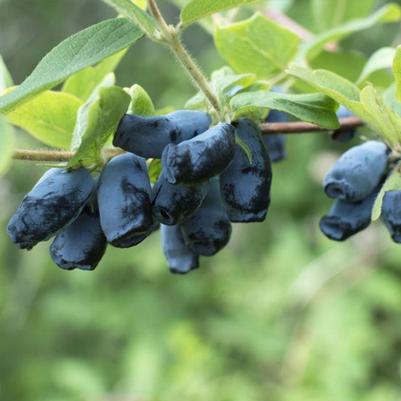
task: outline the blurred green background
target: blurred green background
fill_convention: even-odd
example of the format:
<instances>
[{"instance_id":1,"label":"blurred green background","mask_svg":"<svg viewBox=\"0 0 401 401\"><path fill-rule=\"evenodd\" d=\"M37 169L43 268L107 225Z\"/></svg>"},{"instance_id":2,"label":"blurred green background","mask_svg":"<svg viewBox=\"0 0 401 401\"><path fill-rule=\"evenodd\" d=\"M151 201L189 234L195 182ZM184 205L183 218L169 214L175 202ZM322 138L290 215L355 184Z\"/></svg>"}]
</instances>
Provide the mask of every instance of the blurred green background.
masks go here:
<instances>
[{"instance_id":1,"label":"blurred green background","mask_svg":"<svg viewBox=\"0 0 401 401\"><path fill-rule=\"evenodd\" d=\"M60 271L50 262L46 243L29 252L17 251L5 235L5 225L19 201L44 171L43 167L15 161L11 171L0 182L0 401L302 401L401 401L401 247L392 244L384 228L376 224L347 243L339 244L326 240L318 231L318 220L330 205L320 186L321 177L335 157L347 147L333 143L327 135L295 135L289 139L289 160L275 166L271 209L266 223L235 227L231 244L215 258L202 260L202 268L189 276L179 277L168 274L156 234L139 247L125 251L109 248L105 258L94 273ZM99 20L113 16L113 12L97 0L0 0L0 51L18 83L23 80L43 55L63 38ZM167 50L146 41L142 41L131 50L117 71L119 83L123 85L140 84L148 90L158 107L172 105L180 108L194 91ZM361 33L342 43L345 49L356 49L366 56L379 47L397 43L400 27L392 25ZM197 26L186 34L186 42L208 73L224 62L214 50L212 39ZM318 33L321 24L313 24L308 7L310 0L275 0L271 6L286 8L290 15ZM20 131L18 145L33 148L41 146ZM171 19L176 18L177 9L161 1Z\"/></svg>"}]
</instances>

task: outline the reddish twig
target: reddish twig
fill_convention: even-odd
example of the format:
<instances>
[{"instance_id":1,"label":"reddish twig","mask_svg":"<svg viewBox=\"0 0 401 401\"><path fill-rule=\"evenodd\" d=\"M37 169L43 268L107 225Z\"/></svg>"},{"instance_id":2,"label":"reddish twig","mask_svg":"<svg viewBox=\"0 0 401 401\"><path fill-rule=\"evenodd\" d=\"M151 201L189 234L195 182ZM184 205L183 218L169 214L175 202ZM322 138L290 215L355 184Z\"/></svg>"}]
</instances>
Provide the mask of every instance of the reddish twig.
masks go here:
<instances>
[{"instance_id":1,"label":"reddish twig","mask_svg":"<svg viewBox=\"0 0 401 401\"><path fill-rule=\"evenodd\" d=\"M48 162L52 163L57 162L68 162L74 156L74 152L53 150L36 150L18 149L14 152L13 159L18 160L38 162ZM263 134L266 135L289 134L299 134L317 132L327 132L330 131L317 125L303 122L290 122L286 123L264 123L260 126ZM359 127L364 125L363 121L356 117L349 117L347 118L340 119L340 126L339 130L346 130ZM121 150L117 149L107 149L103 151L103 155L106 160L110 159L121 153Z\"/></svg>"}]
</instances>

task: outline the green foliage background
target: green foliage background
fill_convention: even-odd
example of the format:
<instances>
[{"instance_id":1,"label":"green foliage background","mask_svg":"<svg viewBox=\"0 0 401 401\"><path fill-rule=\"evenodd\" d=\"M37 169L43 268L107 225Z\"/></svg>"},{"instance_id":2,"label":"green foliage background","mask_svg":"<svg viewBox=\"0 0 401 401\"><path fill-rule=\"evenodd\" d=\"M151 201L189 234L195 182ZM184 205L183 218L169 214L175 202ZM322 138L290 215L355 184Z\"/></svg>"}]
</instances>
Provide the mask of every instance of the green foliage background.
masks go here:
<instances>
[{"instance_id":1,"label":"green foliage background","mask_svg":"<svg viewBox=\"0 0 401 401\"><path fill-rule=\"evenodd\" d=\"M28 253L15 250L5 234L5 224L18 202L43 172L43 167L16 161L7 176L0 179L0 397L4 401L170 401L176 400L261 401L398 401L401 397L401 247L391 243L383 227L376 225L345 244L330 243L318 231L318 219L330 205L320 186L320 179L335 156L345 149L325 136L312 134L289 137L289 160L274 167L273 199L269 217L264 224L236 227L231 245L217 257L203 260L202 269L190 276L176 277L167 273L157 234L137 248L126 251L109 249L105 258L95 273L59 271L50 261L45 243ZM114 15L112 10L98 1L0 0L1 53L19 83L47 51L65 37L100 20ZM138 83L148 90L158 107L180 106L195 93L166 49L146 41L142 41L131 50L117 71L119 85ZM357 49L367 55L400 36L399 26L381 26L354 36L344 43L344 48ZM209 36L196 26L186 32L187 43L208 72L224 64L213 48ZM289 14L303 22L312 20L305 14L307 0L281 1L290 5ZM38 147L34 141L19 131L17 139L19 146ZM177 18L177 10L165 5L171 19ZM322 25L310 22L308 28L319 33Z\"/></svg>"}]
</instances>

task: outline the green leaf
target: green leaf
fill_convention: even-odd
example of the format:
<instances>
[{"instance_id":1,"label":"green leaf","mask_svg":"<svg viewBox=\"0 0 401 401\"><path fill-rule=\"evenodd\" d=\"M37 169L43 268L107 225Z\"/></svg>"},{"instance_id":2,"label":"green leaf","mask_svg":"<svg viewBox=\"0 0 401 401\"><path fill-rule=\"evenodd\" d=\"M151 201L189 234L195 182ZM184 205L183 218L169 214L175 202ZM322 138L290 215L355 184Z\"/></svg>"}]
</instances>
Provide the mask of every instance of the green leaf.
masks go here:
<instances>
[{"instance_id":1,"label":"green leaf","mask_svg":"<svg viewBox=\"0 0 401 401\"><path fill-rule=\"evenodd\" d=\"M384 69L388 69L392 67L394 57L396 52L394 48L390 47L385 47L378 50L374 53L372 55L366 64L357 81L359 84L367 80L372 74L376 72Z\"/></svg>"},{"instance_id":2,"label":"green leaf","mask_svg":"<svg viewBox=\"0 0 401 401\"><path fill-rule=\"evenodd\" d=\"M249 4L256 1L254 0L191 0L184 7L181 12L181 22L186 26L190 25L198 20L219 12L232 8L234 8Z\"/></svg>"},{"instance_id":3,"label":"green leaf","mask_svg":"<svg viewBox=\"0 0 401 401\"><path fill-rule=\"evenodd\" d=\"M236 96L232 99L231 104L234 110L239 110L240 114L242 108L252 107L279 110L288 113L301 120L319 125L324 128L335 129L339 127L339 123L336 114L337 104L328 97L320 94L289 94L265 91L257 91L259 92L242 93Z\"/></svg>"},{"instance_id":4,"label":"green leaf","mask_svg":"<svg viewBox=\"0 0 401 401\"><path fill-rule=\"evenodd\" d=\"M158 30L158 25L154 18L145 11L140 7L130 0L101 0L112 7L120 14L125 17L136 25L141 28L142 31L154 39Z\"/></svg>"},{"instance_id":5,"label":"green leaf","mask_svg":"<svg viewBox=\"0 0 401 401\"><path fill-rule=\"evenodd\" d=\"M379 193L376 199L372 212L372 221L376 221L380 218L382 210L382 205L385 194L387 192L395 190L401 190L401 177L400 173L396 168L392 173L386 180Z\"/></svg>"},{"instance_id":6,"label":"green leaf","mask_svg":"<svg viewBox=\"0 0 401 401\"><path fill-rule=\"evenodd\" d=\"M229 99L231 98L241 91L250 87L255 83L256 79L255 74L236 74L231 68L226 66L212 73L210 84L213 90L218 96L219 100L222 105L226 105ZM195 96L188 100L185 107L189 109L206 109L207 102L203 92L199 91Z\"/></svg>"},{"instance_id":7,"label":"green leaf","mask_svg":"<svg viewBox=\"0 0 401 401\"><path fill-rule=\"evenodd\" d=\"M41 61L29 77L18 87L10 93L4 96L0 97L0 111L4 112L9 111L21 103L28 100L38 94L57 85L70 76L88 66L93 65L110 56L128 47L138 40L143 35L141 30L139 29L126 19L122 18L117 18L104 21L98 24L92 26L72 36L65 40L47 54Z\"/></svg>"},{"instance_id":8,"label":"green leaf","mask_svg":"<svg viewBox=\"0 0 401 401\"><path fill-rule=\"evenodd\" d=\"M362 91L354 84L344 78L325 70L317 70L313 71L307 68L293 65L288 69L288 73L302 80L320 92L332 98L339 103L345 106L371 126L392 147L401 141L401 118L388 107L386 106L384 101L371 85L365 87Z\"/></svg>"},{"instance_id":9,"label":"green leaf","mask_svg":"<svg viewBox=\"0 0 401 401\"><path fill-rule=\"evenodd\" d=\"M393 73L395 78L396 90L396 99L401 102L401 46L396 47L396 51L393 62Z\"/></svg>"},{"instance_id":10,"label":"green leaf","mask_svg":"<svg viewBox=\"0 0 401 401\"><path fill-rule=\"evenodd\" d=\"M320 32L324 32L337 26L347 21L358 18L362 18L370 14L377 0L311 0L312 13L315 21L316 26Z\"/></svg>"},{"instance_id":11,"label":"green leaf","mask_svg":"<svg viewBox=\"0 0 401 401\"><path fill-rule=\"evenodd\" d=\"M237 73L251 73L256 74L258 78L267 79L274 77L287 68L288 64L295 56L297 52L300 40L297 35L285 28L259 14L255 14L252 18L238 23L218 28L215 32L215 41L217 48L222 56Z\"/></svg>"},{"instance_id":12,"label":"green leaf","mask_svg":"<svg viewBox=\"0 0 401 401\"><path fill-rule=\"evenodd\" d=\"M8 169L11 162L14 149L15 142L14 133L11 125L7 122L5 118L0 115L0 176L4 174Z\"/></svg>"},{"instance_id":13,"label":"green leaf","mask_svg":"<svg viewBox=\"0 0 401 401\"><path fill-rule=\"evenodd\" d=\"M1 55L0 56L0 93L5 89L9 87L14 85L13 80L9 71Z\"/></svg>"},{"instance_id":14,"label":"green leaf","mask_svg":"<svg viewBox=\"0 0 401 401\"><path fill-rule=\"evenodd\" d=\"M130 89L129 87L128 92L131 97L131 103L129 108L129 112L137 115L144 116L150 116L155 114L155 109L152 101L148 93L139 85L135 84Z\"/></svg>"},{"instance_id":15,"label":"green leaf","mask_svg":"<svg viewBox=\"0 0 401 401\"><path fill-rule=\"evenodd\" d=\"M123 89L116 86L111 86L107 87L101 87L95 101L90 104L87 113L87 122L84 126L81 136L81 143L75 155L67 166L74 168L81 166L91 167L99 161L102 148L105 144L111 135L113 135L121 119L126 112L130 102L130 97Z\"/></svg>"},{"instance_id":16,"label":"green leaf","mask_svg":"<svg viewBox=\"0 0 401 401\"><path fill-rule=\"evenodd\" d=\"M368 85L361 91L360 100L370 118L374 118L378 131L380 132L383 139L393 146L401 143L401 117L388 107L381 96L372 85Z\"/></svg>"},{"instance_id":17,"label":"green leaf","mask_svg":"<svg viewBox=\"0 0 401 401\"><path fill-rule=\"evenodd\" d=\"M47 91L42 93L38 96L25 103L6 114L8 121L26 131L31 135L43 143L50 146L65 149L69 148L78 110L82 104L81 100L72 95L61 92Z\"/></svg>"},{"instance_id":18,"label":"green leaf","mask_svg":"<svg viewBox=\"0 0 401 401\"><path fill-rule=\"evenodd\" d=\"M132 0L133 3L137 6L144 10L146 10L148 2L147 0Z\"/></svg>"},{"instance_id":19,"label":"green leaf","mask_svg":"<svg viewBox=\"0 0 401 401\"><path fill-rule=\"evenodd\" d=\"M85 102L95 88L104 78L108 73L113 72L123 57L126 53L126 49L123 50L117 53L112 56L105 59L95 67L88 67L78 72L67 79L63 86L62 91L76 96L80 98Z\"/></svg>"},{"instance_id":20,"label":"green leaf","mask_svg":"<svg viewBox=\"0 0 401 401\"><path fill-rule=\"evenodd\" d=\"M359 52L353 51L338 51L334 52L324 50L317 57L310 61L309 65L313 69L325 69L333 72L353 82L357 81L367 61L365 56Z\"/></svg>"},{"instance_id":21,"label":"green leaf","mask_svg":"<svg viewBox=\"0 0 401 401\"><path fill-rule=\"evenodd\" d=\"M396 22L401 19L401 7L394 3L391 3L386 5L368 17L363 19L357 19L349 22L316 36L313 40L305 44L301 51L301 58L304 58L308 60L312 59L319 54L327 43L341 40L350 35L356 32L370 28L379 23L387 23Z\"/></svg>"},{"instance_id":22,"label":"green leaf","mask_svg":"<svg viewBox=\"0 0 401 401\"><path fill-rule=\"evenodd\" d=\"M150 180L152 184L156 183L161 173L162 169L162 164L161 160L157 159L152 159L148 164L148 172Z\"/></svg>"},{"instance_id":23,"label":"green leaf","mask_svg":"<svg viewBox=\"0 0 401 401\"><path fill-rule=\"evenodd\" d=\"M213 88L218 95L221 101L224 102L229 98L233 96L239 92L251 86L256 80L256 74L235 74L231 68L227 67L224 67L212 73L211 80L211 84Z\"/></svg>"}]
</instances>

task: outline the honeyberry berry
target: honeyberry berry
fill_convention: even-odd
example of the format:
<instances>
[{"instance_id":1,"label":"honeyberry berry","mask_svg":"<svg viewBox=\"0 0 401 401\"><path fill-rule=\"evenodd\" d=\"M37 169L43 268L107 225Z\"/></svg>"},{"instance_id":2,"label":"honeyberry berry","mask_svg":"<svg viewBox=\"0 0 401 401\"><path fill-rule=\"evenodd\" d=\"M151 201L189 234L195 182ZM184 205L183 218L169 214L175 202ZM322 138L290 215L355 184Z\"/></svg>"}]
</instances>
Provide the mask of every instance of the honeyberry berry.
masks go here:
<instances>
[{"instance_id":1,"label":"honeyberry berry","mask_svg":"<svg viewBox=\"0 0 401 401\"><path fill-rule=\"evenodd\" d=\"M199 267L199 256L195 253L185 244L180 225L169 226L161 225L161 235L163 250L165 256L167 260L170 271L176 274L186 274Z\"/></svg>"},{"instance_id":2,"label":"honeyberry berry","mask_svg":"<svg viewBox=\"0 0 401 401\"><path fill-rule=\"evenodd\" d=\"M202 133L208 129L211 123L211 119L208 114L200 111L181 110L165 115L150 117L144 117L136 115L125 115L120 122L119 126L115 134L113 142L114 146L116 146L145 158L160 158L165 147L169 144L177 144L181 142L192 138Z\"/></svg>"},{"instance_id":3,"label":"honeyberry berry","mask_svg":"<svg viewBox=\"0 0 401 401\"><path fill-rule=\"evenodd\" d=\"M136 245L144 239L151 233L153 224L151 201L151 187L145 160L137 155L128 153L118 156L109 161L104 168L100 176L97 195L100 216L101 226L109 243L116 247L125 248Z\"/></svg>"},{"instance_id":4,"label":"honeyberry berry","mask_svg":"<svg viewBox=\"0 0 401 401\"><path fill-rule=\"evenodd\" d=\"M188 219L201 205L208 191L208 187L207 182L192 185L178 184L174 185L168 182L168 181L163 170L152 190L153 195L152 204L154 215L159 222L166 225L176 225Z\"/></svg>"},{"instance_id":5,"label":"honeyberry berry","mask_svg":"<svg viewBox=\"0 0 401 401\"><path fill-rule=\"evenodd\" d=\"M93 210L87 205L76 220L57 235L50 246L50 254L56 265L65 270L73 270L77 268L83 270L94 270L97 266L104 254L107 246L107 242L100 225L99 215L97 210Z\"/></svg>"},{"instance_id":6,"label":"honeyberry berry","mask_svg":"<svg viewBox=\"0 0 401 401\"><path fill-rule=\"evenodd\" d=\"M376 141L368 141L361 145L353 147L343 154L336 162L326 176L323 183L325 192L329 197L354 202L359 201L364 199L372 192L382 179L386 172L389 151L387 147L384 143Z\"/></svg>"},{"instance_id":7,"label":"honeyberry berry","mask_svg":"<svg viewBox=\"0 0 401 401\"><path fill-rule=\"evenodd\" d=\"M248 148L250 152L249 157L239 145L236 145L235 155L232 162L223 172L220 177L220 183L222 196L226 207L228 216L232 222L259 222L265 219L270 202L270 192L272 177L272 172L270 159L265 147L263 141L259 127L252 121L248 119L241 119L233 124L236 129L236 134L240 139Z\"/></svg>"},{"instance_id":8,"label":"honeyberry berry","mask_svg":"<svg viewBox=\"0 0 401 401\"><path fill-rule=\"evenodd\" d=\"M365 229L370 225L372 211L376 197L377 197L378 189L377 189L363 200L356 202L351 202L338 199L334 201L331 209L328 214L323 217L320 221L320 228L324 235L333 240L338 241L343 241Z\"/></svg>"},{"instance_id":9,"label":"honeyberry berry","mask_svg":"<svg viewBox=\"0 0 401 401\"><path fill-rule=\"evenodd\" d=\"M401 243L401 190L394 190L386 192L383 199L382 208L382 219L390 234L393 241L397 243Z\"/></svg>"},{"instance_id":10,"label":"honeyberry berry","mask_svg":"<svg viewBox=\"0 0 401 401\"><path fill-rule=\"evenodd\" d=\"M30 249L40 242L48 239L54 235L78 216L88 201L95 188L95 183L89 172L85 169L70 170L53 168L46 172L33 188L24 198L14 214L8 224L7 231L10 239L22 249Z\"/></svg>"},{"instance_id":11,"label":"honeyberry berry","mask_svg":"<svg viewBox=\"0 0 401 401\"><path fill-rule=\"evenodd\" d=\"M185 183L190 184L205 181L221 173L229 164L232 160L235 150L235 132L234 127L230 124L224 123L220 123L202 134L189 140L183 142L177 145L168 145L165 149L162 156L162 160L167 180L172 184Z\"/></svg>"},{"instance_id":12,"label":"honeyberry berry","mask_svg":"<svg viewBox=\"0 0 401 401\"><path fill-rule=\"evenodd\" d=\"M201 207L187 220L182 225L182 230L185 242L196 254L203 256L213 256L221 250L228 244L231 234L232 229L231 224L224 207L220 191L220 186L218 178L214 178L210 183L208 194L203 202Z\"/></svg>"},{"instance_id":13,"label":"honeyberry berry","mask_svg":"<svg viewBox=\"0 0 401 401\"><path fill-rule=\"evenodd\" d=\"M286 143L286 135L282 134L276 134L274 135L265 135L263 139L271 160L274 164L275 163L285 160L287 158ZM268 123L284 123L289 121L288 114L277 110L270 110L267 120Z\"/></svg>"}]
</instances>

